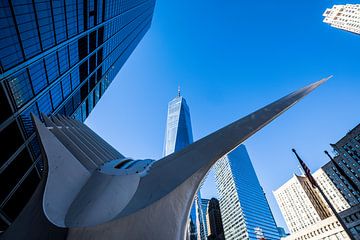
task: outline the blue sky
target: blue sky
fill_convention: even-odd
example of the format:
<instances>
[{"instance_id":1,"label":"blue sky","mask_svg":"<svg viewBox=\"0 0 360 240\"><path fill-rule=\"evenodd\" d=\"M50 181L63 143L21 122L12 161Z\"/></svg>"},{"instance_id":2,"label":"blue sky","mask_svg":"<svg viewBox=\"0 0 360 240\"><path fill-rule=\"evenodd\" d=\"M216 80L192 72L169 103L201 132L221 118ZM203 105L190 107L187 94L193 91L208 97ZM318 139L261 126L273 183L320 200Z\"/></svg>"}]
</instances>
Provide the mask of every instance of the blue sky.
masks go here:
<instances>
[{"instance_id":1,"label":"blue sky","mask_svg":"<svg viewBox=\"0 0 360 240\"><path fill-rule=\"evenodd\" d=\"M190 0L176 1L158 0L151 28L117 76L86 122L94 130L122 153L133 158L161 158L166 121L167 103L177 95L177 85L181 85L182 93L190 107L194 136L196 140L269 103L298 88L332 74L333 78L279 118L245 142L257 174L266 194L277 223L281 226L285 224L274 198L272 192L290 178L294 172L298 172L297 162L290 149L294 147L314 171L328 161L322 150L331 150L328 143L334 143L359 122L360 56L360 36L333 28L322 22L322 13L334 4L342 4L342 1L313 0L237 1ZM211 173L202 191L203 197L211 197L216 195L215 183Z\"/></svg>"}]
</instances>

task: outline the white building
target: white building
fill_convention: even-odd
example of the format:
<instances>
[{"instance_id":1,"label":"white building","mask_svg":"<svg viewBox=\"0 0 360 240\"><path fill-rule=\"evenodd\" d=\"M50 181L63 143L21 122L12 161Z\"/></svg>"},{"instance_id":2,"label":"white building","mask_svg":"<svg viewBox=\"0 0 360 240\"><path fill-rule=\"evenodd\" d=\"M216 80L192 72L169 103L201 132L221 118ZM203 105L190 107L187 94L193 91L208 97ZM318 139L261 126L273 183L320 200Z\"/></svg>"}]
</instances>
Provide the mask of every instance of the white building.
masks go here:
<instances>
[{"instance_id":1,"label":"white building","mask_svg":"<svg viewBox=\"0 0 360 240\"><path fill-rule=\"evenodd\" d=\"M326 240L334 239L339 240L346 240L350 239L340 224L337 220L335 216L332 216L320 221L315 224L290 235L284 238L281 239L284 240L303 240L307 239Z\"/></svg>"},{"instance_id":2,"label":"white building","mask_svg":"<svg viewBox=\"0 0 360 240\"><path fill-rule=\"evenodd\" d=\"M358 34L360 34L360 4L347 4L345 5L335 5L330 9L331 8L326 9L326 10L323 15L326 18L322 21L326 23L327 23L333 27L341 29Z\"/></svg>"},{"instance_id":3,"label":"white building","mask_svg":"<svg viewBox=\"0 0 360 240\"><path fill-rule=\"evenodd\" d=\"M299 237L308 235L311 236L317 234L315 239L321 239L325 236L330 236L338 234L343 230L334 219L332 220L331 212L325 201L320 194L318 190L313 188L307 178L303 176L299 176L295 175L287 182L274 192L275 197L289 230L292 236L285 239L302 239ZM320 187L326 195L338 213L340 212L350 207L350 206L342 195L331 181L324 171L321 168L313 174L313 176Z\"/></svg>"},{"instance_id":4,"label":"white building","mask_svg":"<svg viewBox=\"0 0 360 240\"><path fill-rule=\"evenodd\" d=\"M324 193L330 201L337 212L341 212L351 207L350 206L346 200L340 192L336 187L328 176L322 168L319 168L313 175L313 176Z\"/></svg>"},{"instance_id":5,"label":"white building","mask_svg":"<svg viewBox=\"0 0 360 240\"><path fill-rule=\"evenodd\" d=\"M330 212L324 202L321 198L319 192L313 189L310 183L307 178L302 176L298 176L294 174L292 178L278 189L274 191L274 195L291 234L292 234L308 227L330 216Z\"/></svg>"}]
</instances>

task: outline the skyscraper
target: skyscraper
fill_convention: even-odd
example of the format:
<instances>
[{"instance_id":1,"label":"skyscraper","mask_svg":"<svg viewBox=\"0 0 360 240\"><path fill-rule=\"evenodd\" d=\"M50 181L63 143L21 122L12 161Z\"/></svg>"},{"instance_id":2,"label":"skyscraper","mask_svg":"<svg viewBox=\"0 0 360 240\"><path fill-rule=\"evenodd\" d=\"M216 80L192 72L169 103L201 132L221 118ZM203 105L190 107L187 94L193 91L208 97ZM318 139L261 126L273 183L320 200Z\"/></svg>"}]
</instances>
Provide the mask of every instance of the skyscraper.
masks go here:
<instances>
[{"instance_id":1,"label":"skyscraper","mask_svg":"<svg viewBox=\"0 0 360 240\"><path fill-rule=\"evenodd\" d=\"M339 191L341 192L343 196L347 201L350 206L354 206L360 204L360 124L359 124L345 135L344 137L334 144L330 144L333 148L335 153L335 157L331 157L331 161L323 166L323 169Z\"/></svg>"},{"instance_id":2,"label":"skyscraper","mask_svg":"<svg viewBox=\"0 0 360 240\"><path fill-rule=\"evenodd\" d=\"M220 159L215 165L216 177L216 184L220 198L220 206L225 235L225 239L229 240L242 239L258 239L260 235L267 239L279 239L277 228L273 216L262 188L259 182L246 149L244 145L241 145L229 154Z\"/></svg>"},{"instance_id":3,"label":"skyscraper","mask_svg":"<svg viewBox=\"0 0 360 240\"><path fill-rule=\"evenodd\" d=\"M140 1L136 0L123 1L113 0L59 0L55 1L45 0L13 0L9 1L0 1L0 28L1 32L0 43L0 104L1 108L0 121L0 137L1 141L0 164L0 231L7 228L23 208L35 189L40 179L42 168L40 151L30 116L31 112L40 118L40 112L49 115L60 114L72 117L81 121L85 120L99 100L126 60L149 28L151 23L155 1L149 0Z\"/></svg>"},{"instance_id":4,"label":"skyscraper","mask_svg":"<svg viewBox=\"0 0 360 240\"><path fill-rule=\"evenodd\" d=\"M167 121L165 134L164 151L164 156L165 156L178 151L182 149L193 142L192 128L191 126L190 111L185 99L180 94L180 88L178 91L178 96L169 102L168 107ZM200 240L206 239L204 222L203 220L201 204L201 199L200 190L196 195L190 212L189 227L189 234L191 240L196 239Z\"/></svg>"},{"instance_id":5,"label":"skyscraper","mask_svg":"<svg viewBox=\"0 0 360 240\"><path fill-rule=\"evenodd\" d=\"M207 213L207 217L209 225L208 230L208 240L223 240L225 239L223 226L221 214L219 202L216 198L212 198L209 202L208 204Z\"/></svg>"},{"instance_id":6,"label":"skyscraper","mask_svg":"<svg viewBox=\"0 0 360 240\"><path fill-rule=\"evenodd\" d=\"M353 33L360 34L360 4L347 4L345 5L335 5L331 8L326 9L323 15L326 18L322 21L336 28L345 30Z\"/></svg>"},{"instance_id":7,"label":"skyscraper","mask_svg":"<svg viewBox=\"0 0 360 240\"><path fill-rule=\"evenodd\" d=\"M205 234L206 238L209 234L209 220L207 215L208 205L210 200L208 199L206 199L202 198L201 201L201 205L204 222Z\"/></svg>"}]
</instances>

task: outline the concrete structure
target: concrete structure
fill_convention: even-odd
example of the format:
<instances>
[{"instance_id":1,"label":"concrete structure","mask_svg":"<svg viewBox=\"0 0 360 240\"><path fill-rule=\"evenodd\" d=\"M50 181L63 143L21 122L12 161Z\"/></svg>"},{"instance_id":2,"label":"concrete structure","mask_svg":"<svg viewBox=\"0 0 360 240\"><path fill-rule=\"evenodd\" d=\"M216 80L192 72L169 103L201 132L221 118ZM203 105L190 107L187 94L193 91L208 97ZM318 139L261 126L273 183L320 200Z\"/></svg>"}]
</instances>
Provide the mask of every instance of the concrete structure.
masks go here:
<instances>
[{"instance_id":1,"label":"concrete structure","mask_svg":"<svg viewBox=\"0 0 360 240\"><path fill-rule=\"evenodd\" d=\"M13 222L32 195L40 181L43 168L41 153L30 114L34 114L40 119L40 112L48 116L59 114L72 117L83 122L94 108L122 66L150 27L155 4L155 0L129 0L125 1L113 0L38 0L34 1L28 0L0 1L0 104L1 108L0 119L0 140L2 144L0 154L0 231L4 230Z\"/></svg>"},{"instance_id":2,"label":"concrete structure","mask_svg":"<svg viewBox=\"0 0 360 240\"><path fill-rule=\"evenodd\" d=\"M335 239L344 240L350 240L350 239L340 224L337 220L335 216L331 216L327 218L319 221L312 225L298 231L284 238L281 239L286 240L305 240L303 239L321 240Z\"/></svg>"},{"instance_id":3,"label":"concrete structure","mask_svg":"<svg viewBox=\"0 0 360 240\"><path fill-rule=\"evenodd\" d=\"M246 149L244 145L241 145L227 155L223 157L215 164L216 178L216 185L219 195L220 206L225 235L225 239L229 240L248 239L254 240L259 238L274 239L280 239L275 222L263 190L259 182Z\"/></svg>"},{"instance_id":4,"label":"concrete structure","mask_svg":"<svg viewBox=\"0 0 360 240\"><path fill-rule=\"evenodd\" d=\"M325 17L323 21L324 22L332 26L333 27L351 32L356 34L360 34L360 4L348 4L344 5L335 5L331 8L326 9L323 15Z\"/></svg>"},{"instance_id":5,"label":"concrete structure","mask_svg":"<svg viewBox=\"0 0 360 240\"><path fill-rule=\"evenodd\" d=\"M123 156L83 124L71 119L58 116L50 119L43 115L45 125L34 117L37 133L41 143L45 163L44 177L30 201L14 222L0 238L21 240L64 239L88 240L103 239L109 240L123 238L128 240L143 239L154 239L165 240L174 239L183 240L186 235L186 226L190 211L191 205L203 178L218 159L232 151L243 142L325 81L324 79L292 93L207 136L184 148L157 161L147 160L133 160Z\"/></svg>"},{"instance_id":6,"label":"concrete structure","mask_svg":"<svg viewBox=\"0 0 360 240\"><path fill-rule=\"evenodd\" d=\"M169 102L168 107L167 119L165 135L164 146L164 156L177 152L181 150L192 143L193 143L193 139L191 123L190 112L189 108L184 97L180 95L180 86L178 90L178 95L174 99ZM191 240L206 240L206 230L205 221L203 217L202 207L201 202L201 195L200 190L196 194L190 213L188 233Z\"/></svg>"}]
</instances>

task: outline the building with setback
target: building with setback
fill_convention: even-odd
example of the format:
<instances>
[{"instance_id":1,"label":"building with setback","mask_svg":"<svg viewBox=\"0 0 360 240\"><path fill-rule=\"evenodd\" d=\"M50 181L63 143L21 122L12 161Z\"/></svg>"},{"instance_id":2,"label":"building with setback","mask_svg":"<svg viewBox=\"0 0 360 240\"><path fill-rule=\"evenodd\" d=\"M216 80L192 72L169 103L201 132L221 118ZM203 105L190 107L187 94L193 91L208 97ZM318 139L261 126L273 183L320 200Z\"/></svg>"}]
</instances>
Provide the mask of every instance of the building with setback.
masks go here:
<instances>
[{"instance_id":1,"label":"building with setback","mask_svg":"<svg viewBox=\"0 0 360 240\"><path fill-rule=\"evenodd\" d=\"M360 34L360 4L348 4L344 5L335 5L331 8L326 9L323 15L325 17L323 21L323 22L328 24L336 28L351 32L356 34Z\"/></svg>"},{"instance_id":2,"label":"building with setback","mask_svg":"<svg viewBox=\"0 0 360 240\"><path fill-rule=\"evenodd\" d=\"M30 116L31 112L42 120L41 112L48 116L59 114L72 117L83 122L98 102L129 56L150 27L155 4L155 0L64 0L50 1L12 0L10 1L0 1L0 29L1 33L0 42L0 137L1 144L0 161L0 231L6 229L14 220L32 195L40 180L43 168L41 161L39 145L35 136L34 129Z\"/></svg>"},{"instance_id":3,"label":"building with setback","mask_svg":"<svg viewBox=\"0 0 360 240\"><path fill-rule=\"evenodd\" d=\"M225 235L225 239L229 240L246 239L257 239L261 235L267 239L279 239L278 230L263 190L257 177L246 149L244 145L241 145L229 154L220 159L215 165L216 177L216 185L219 195L220 206Z\"/></svg>"}]
</instances>

